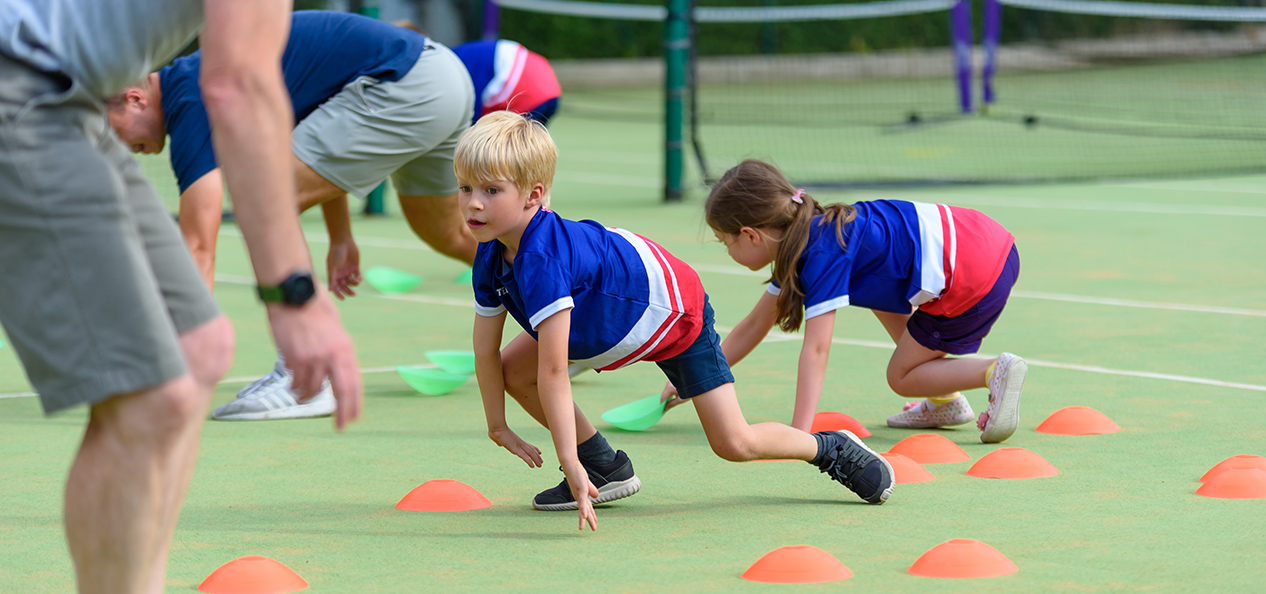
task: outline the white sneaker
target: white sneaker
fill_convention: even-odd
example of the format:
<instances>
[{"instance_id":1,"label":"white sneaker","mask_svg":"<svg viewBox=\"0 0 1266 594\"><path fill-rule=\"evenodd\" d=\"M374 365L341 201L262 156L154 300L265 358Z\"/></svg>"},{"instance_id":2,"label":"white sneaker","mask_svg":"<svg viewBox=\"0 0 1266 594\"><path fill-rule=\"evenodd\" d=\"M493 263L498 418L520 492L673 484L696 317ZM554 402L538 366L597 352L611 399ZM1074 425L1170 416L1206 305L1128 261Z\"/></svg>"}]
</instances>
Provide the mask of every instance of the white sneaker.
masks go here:
<instances>
[{"instance_id":1,"label":"white sneaker","mask_svg":"<svg viewBox=\"0 0 1266 594\"><path fill-rule=\"evenodd\" d=\"M945 404L937 404L927 399L916 403L908 403L901 413L888 417L887 426L898 428L913 428L917 429L946 427L968 423L977 418L964 395L960 395L955 399Z\"/></svg>"},{"instance_id":2,"label":"white sneaker","mask_svg":"<svg viewBox=\"0 0 1266 594\"><path fill-rule=\"evenodd\" d=\"M272 372L248 386L238 393L237 398L215 409L212 413L212 418L218 420L258 420L323 417L333 414L337 405L328 379L323 382L320 390L308 400L300 402L290 388L293 376L279 361Z\"/></svg>"},{"instance_id":3,"label":"white sneaker","mask_svg":"<svg viewBox=\"0 0 1266 594\"><path fill-rule=\"evenodd\" d=\"M1022 358L1010 353L1003 353L997 358L992 376L988 379L989 397L989 405L987 411L981 415L977 422L978 428L982 430L981 441L985 443L999 443L1010 437L1016 430L1018 423L1018 407L1021 397L1021 393L1027 370L1027 364Z\"/></svg>"}]
</instances>

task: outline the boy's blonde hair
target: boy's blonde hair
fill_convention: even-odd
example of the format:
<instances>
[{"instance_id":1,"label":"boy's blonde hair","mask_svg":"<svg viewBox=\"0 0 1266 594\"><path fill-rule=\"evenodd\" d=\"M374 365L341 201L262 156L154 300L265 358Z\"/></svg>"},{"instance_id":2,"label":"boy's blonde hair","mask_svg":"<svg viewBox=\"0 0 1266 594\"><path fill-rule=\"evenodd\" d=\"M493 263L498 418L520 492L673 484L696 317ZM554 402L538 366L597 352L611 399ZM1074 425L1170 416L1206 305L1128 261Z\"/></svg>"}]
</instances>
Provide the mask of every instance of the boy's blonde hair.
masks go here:
<instances>
[{"instance_id":1,"label":"boy's blonde hair","mask_svg":"<svg viewBox=\"0 0 1266 594\"><path fill-rule=\"evenodd\" d=\"M539 181L545 188L541 206L548 207L557 157L557 148L544 125L523 115L505 111L497 111L484 116L460 136L454 155L454 170L458 179L467 182L511 181L522 191L527 191Z\"/></svg>"}]
</instances>

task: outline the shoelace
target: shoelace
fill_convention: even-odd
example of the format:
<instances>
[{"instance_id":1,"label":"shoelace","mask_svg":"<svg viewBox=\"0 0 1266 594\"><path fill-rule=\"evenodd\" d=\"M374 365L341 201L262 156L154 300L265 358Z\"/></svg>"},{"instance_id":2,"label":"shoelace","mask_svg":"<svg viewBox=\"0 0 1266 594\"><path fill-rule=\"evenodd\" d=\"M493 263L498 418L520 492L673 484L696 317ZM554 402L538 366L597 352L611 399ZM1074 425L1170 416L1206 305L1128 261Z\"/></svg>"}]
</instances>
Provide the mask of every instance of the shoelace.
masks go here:
<instances>
[{"instance_id":1,"label":"shoelace","mask_svg":"<svg viewBox=\"0 0 1266 594\"><path fill-rule=\"evenodd\" d=\"M249 385L239 393L242 395L238 397L244 397L252 394L271 382L278 378L284 381L286 379L283 373L279 373L277 369L275 369L267 375Z\"/></svg>"},{"instance_id":2,"label":"shoelace","mask_svg":"<svg viewBox=\"0 0 1266 594\"><path fill-rule=\"evenodd\" d=\"M850 444L848 445L837 445L834 451L835 456L830 456L827 464L819 469L822 473L828 473L836 480L851 490L854 489L854 475L845 471L844 463L847 463L857 468L866 452Z\"/></svg>"}]
</instances>

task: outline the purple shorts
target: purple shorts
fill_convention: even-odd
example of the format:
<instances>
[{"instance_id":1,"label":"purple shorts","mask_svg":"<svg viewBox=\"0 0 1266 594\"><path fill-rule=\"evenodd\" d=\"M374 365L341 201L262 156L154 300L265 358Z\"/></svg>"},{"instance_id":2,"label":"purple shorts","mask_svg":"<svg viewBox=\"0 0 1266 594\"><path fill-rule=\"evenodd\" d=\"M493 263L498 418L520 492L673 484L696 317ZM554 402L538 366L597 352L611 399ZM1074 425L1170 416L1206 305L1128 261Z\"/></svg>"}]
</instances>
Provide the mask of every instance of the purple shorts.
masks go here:
<instances>
[{"instance_id":1,"label":"purple shorts","mask_svg":"<svg viewBox=\"0 0 1266 594\"><path fill-rule=\"evenodd\" d=\"M971 354L978 351L982 341L1002 312L1012 288L1017 280L1020 266L1018 252L1013 244L1003 269L991 290L974 305L958 316L951 317L929 314L917 309L907 322L907 331L921 345L929 349L957 355Z\"/></svg>"}]
</instances>

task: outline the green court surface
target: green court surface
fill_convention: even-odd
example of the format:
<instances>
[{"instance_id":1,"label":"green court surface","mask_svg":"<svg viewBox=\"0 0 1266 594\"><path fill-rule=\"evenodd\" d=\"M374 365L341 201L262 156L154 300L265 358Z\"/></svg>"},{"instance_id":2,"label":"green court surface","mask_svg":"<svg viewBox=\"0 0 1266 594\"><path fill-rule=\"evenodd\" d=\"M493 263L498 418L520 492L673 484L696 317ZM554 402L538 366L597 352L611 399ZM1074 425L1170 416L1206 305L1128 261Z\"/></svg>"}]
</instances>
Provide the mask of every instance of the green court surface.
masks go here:
<instances>
[{"instance_id":1,"label":"green court surface","mask_svg":"<svg viewBox=\"0 0 1266 594\"><path fill-rule=\"evenodd\" d=\"M190 592L218 566L242 555L264 555L285 563L310 582L312 593L493 592L1000 592L1252 592L1266 580L1266 501L1197 497L1200 475L1232 454L1266 454L1266 352L1261 337L1266 331L1266 176L1070 185L986 186L816 194L825 201L898 198L980 208L1014 232L1024 265L1014 296L984 347L984 354L1012 351L1031 361L1018 432L1002 446L980 444L974 428L940 431L976 459L1005 445L1030 449L1060 469L1057 476L1024 481L969 478L970 462L927 466L935 481L898 486L886 505L871 507L803 462L729 464L711 453L692 408L678 407L648 432L627 433L597 422L612 445L629 453L645 486L639 495L598 508L599 531L578 531L575 513L533 511L531 497L561 480L548 434L511 406L510 425L545 452L545 468L532 469L488 440L478 391L473 380L445 397L415 394L392 370L398 364L425 364L424 351L470 349L471 289L452 282L465 268L434 253L412 237L393 203L390 216L356 220L363 266L392 266L426 278L409 294L387 297L369 289L339 306L365 371L365 415L342 435L328 419L243 423L207 422L200 460L171 549L167 592ZM673 206L658 202L661 130L653 124L570 117L564 112L551 127L561 152L552 206L567 218L591 218L647 235L698 269L724 329L736 324L761 294L763 278L734 265L701 221L702 189ZM75 589L61 524L61 489L86 418L82 409L45 419L8 345L0 358L0 592L61 593ZM883 422L903 404L886 386L887 338L869 311L842 310L821 408L850 414L875 433L866 442L880 452L917 431L890 429ZM219 405L272 366L273 349L241 241L229 224L220 243L218 299L237 329L237 359L212 404ZM776 335L735 369L740 400L749 421L790 421L799 342ZM752 583L738 577L749 565L777 546L810 544L832 554L856 575L840 583L795 586ZM953 537L991 544L1020 568L1012 576L944 581L905 573L923 552ZM653 364L639 364L617 372L581 375L574 381L574 397L589 416L658 392L665 379ZM413 488L433 478L467 482L494 503L485 510L450 513L404 512L393 505ZM1069 404L1096 407L1122 426L1115 434L1073 437L1034 432L1045 416ZM323 261L325 244L317 215L304 215L316 261ZM979 412L987 396L980 389L968 395Z\"/></svg>"}]
</instances>

